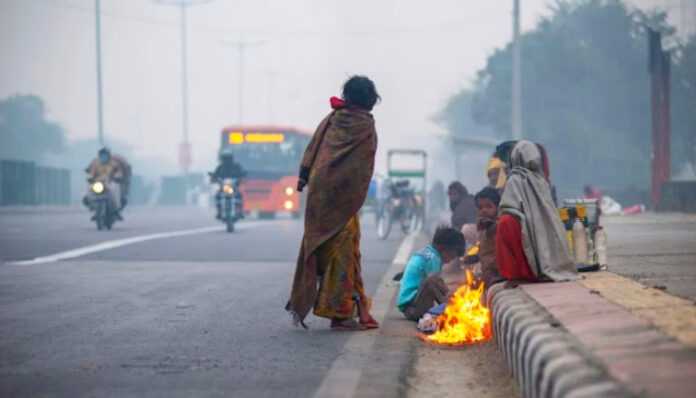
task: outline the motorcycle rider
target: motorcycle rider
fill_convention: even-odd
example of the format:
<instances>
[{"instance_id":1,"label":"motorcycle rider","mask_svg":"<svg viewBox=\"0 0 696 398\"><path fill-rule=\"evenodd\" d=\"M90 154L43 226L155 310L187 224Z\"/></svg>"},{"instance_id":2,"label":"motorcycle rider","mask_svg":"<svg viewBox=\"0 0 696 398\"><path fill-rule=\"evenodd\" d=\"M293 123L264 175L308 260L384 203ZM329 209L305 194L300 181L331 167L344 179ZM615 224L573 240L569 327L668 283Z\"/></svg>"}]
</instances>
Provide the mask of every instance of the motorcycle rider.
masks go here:
<instances>
[{"instance_id":1,"label":"motorcycle rider","mask_svg":"<svg viewBox=\"0 0 696 398\"><path fill-rule=\"evenodd\" d=\"M108 188L116 210L115 215L119 220L123 220L120 211L126 204L125 195L129 184L131 167L123 157L118 155L112 156L111 152L108 148L104 147L98 151L98 156L90 164L87 170L89 181L99 180L103 181ZM86 195L83 201L89 208L88 198Z\"/></svg>"},{"instance_id":2,"label":"motorcycle rider","mask_svg":"<svg viewBox=\"0 0 696 398\"><path fill-rule=\"evenodd\" d=\"M233 154L229 152L222 152L220 155L221 163L216 168L214 172L211 176L212 181L221 183L223 179L237 179L238 182L248 174L239 164L235 162ZM222 184L220 184L220 188L215 196L217 213L216 216L217 219L222 219L222 198ZM242 196L238 189L235 189L235 195L240 205L242 202ZM243 217L243 213L241 208L237 208L237 214L241 217Z\"/></svg>"},{"instance_id":3,"label":"motorcycle rider","mask_svg":"<svg viewBox=\"0 0 696 398\"><path fill-rule=\"evenodd\" d=\"M121 204L120 211L127 205L127 198L129 191L131 181L132 173L132 168L129 162L122 155L114 153L110 157L118 163L119 163L123 176L122 180L120 181L121 195Z\"/></svg>"}]
</instances>

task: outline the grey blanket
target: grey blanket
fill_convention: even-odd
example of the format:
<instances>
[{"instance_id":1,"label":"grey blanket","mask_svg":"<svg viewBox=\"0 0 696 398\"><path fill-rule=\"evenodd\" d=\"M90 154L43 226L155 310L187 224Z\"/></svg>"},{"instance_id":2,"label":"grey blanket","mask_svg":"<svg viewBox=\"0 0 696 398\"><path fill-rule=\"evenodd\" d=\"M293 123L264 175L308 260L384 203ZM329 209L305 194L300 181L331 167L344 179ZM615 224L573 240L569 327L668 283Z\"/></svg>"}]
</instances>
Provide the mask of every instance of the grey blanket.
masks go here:
<instances>
[{"instance_id":1,"label":"grey blanket","mask_svg":"<svg viewBox=\"0 0 696 398\"><path fill-rule=\"evenodd\" d=\"M518 142L513 149L510 158L512 170L504 190L499 208L501 214L508 214L517 218L520 222L522 230L522 243L529 265L539 281L563 281L580 279L571 254L566 232L552 199L550 187L542 171L542 155L535 143L523 140Z\"/></svg>"}]
</instances>

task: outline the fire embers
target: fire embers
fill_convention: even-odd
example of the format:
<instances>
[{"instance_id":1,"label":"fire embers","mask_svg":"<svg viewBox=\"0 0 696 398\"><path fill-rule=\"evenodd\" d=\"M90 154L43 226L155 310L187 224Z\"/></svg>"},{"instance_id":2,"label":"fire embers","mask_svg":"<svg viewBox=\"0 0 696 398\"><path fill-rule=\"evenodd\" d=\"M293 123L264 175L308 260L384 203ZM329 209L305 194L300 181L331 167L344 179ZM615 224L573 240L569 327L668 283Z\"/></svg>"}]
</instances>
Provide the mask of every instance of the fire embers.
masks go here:
<instances>
[{"instance_id":1,"label":"fire embers","mask_svg":"<svg viewBox=\"0 0 696 398\"><path fill-rule=\"evenodd\" d=\"M433 334L426 337L427 340L435 343L451 345L458 345L471 344L483 341L491 337L490 318L490 310L481 304L481 299L484 289L484 283L473 280L471 272L467 270L467 283L458 288L454 295L450 298L449 303L442 314L437 318L438 330Z\"/></svg>"}]
</instances>

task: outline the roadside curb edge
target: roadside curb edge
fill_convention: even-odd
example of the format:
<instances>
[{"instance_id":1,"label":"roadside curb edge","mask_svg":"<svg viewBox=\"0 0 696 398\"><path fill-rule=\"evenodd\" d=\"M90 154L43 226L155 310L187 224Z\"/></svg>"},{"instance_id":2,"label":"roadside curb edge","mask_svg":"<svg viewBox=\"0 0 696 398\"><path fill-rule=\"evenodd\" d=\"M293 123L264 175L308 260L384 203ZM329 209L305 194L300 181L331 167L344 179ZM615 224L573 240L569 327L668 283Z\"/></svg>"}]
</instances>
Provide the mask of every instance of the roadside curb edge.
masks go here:
<instances>
[{"instance_id":1,"label":"roadside curb edge","mask_svg":"<svg viewBox=\"0 0 696 398\"><path fill-rule=\"evenodd\" d=\"M332 398L339 397L351 397L358 396L357 388L360 381L363 367L379 334L380 328L373 331L353 332L346 342L340 354L333 363L313 397L318 398L328 397ZM383 324L391 305L392 300L396 292L391 281L394 275L402 270L415 246L422 231L417 231L411 233L404 238L398 248L396 254L382 278L372 298L372 307L370 312L379 323Z\"/></svg>"},{"instance_id":2,"label":"roadside curb edge","mask_svg":"<svg viewBox=\"0 0 696 398\"><path fill-rule=\"evenodd\" d=\"M600 396L605 397L635 397L629 391L608 375L607 371L543 308L521 289L504 289L501 283L490 287L487 299L491 314L491 320L494 338L508 366L508 369L519 385L525 398L587 398Z\"/></svg>"}]
</instances>

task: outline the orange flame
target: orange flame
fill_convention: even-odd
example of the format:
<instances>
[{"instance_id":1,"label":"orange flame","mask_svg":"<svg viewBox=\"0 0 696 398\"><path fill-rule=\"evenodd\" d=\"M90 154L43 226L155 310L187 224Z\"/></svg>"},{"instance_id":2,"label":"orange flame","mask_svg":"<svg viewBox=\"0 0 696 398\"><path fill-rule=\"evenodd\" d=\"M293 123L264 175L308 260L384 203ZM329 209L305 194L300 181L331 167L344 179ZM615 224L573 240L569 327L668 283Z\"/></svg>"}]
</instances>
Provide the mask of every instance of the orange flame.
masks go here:
<instances>
[{"instance_id":1,"label":"orange flame","mask_svg":"<svg viewBox=\"0 0 696 398\"><path fill-rule=\"evenodd\" d=\"M471 344L485 340L491 337L490 318L490 310L481 304L481 296L483 295L484 285L482 281L477 286L469 270L466 270L467 283L458 288L454 295L450 298L449 303L444 312L437 318L438 328L437 333L427 336L428 340L442 344L455 345Z\"/></svg>"},{"instance_id":2,"label":"orange flame","mask_svg":"<svg viewBox=\"0 0 696 398\"><path fill-rule=\"evenodd\" d=\"M470 256L476 255L479 253L480 247L480 242L479 240L467 253L467 255Z\"/></svg>"}]
</instances>

